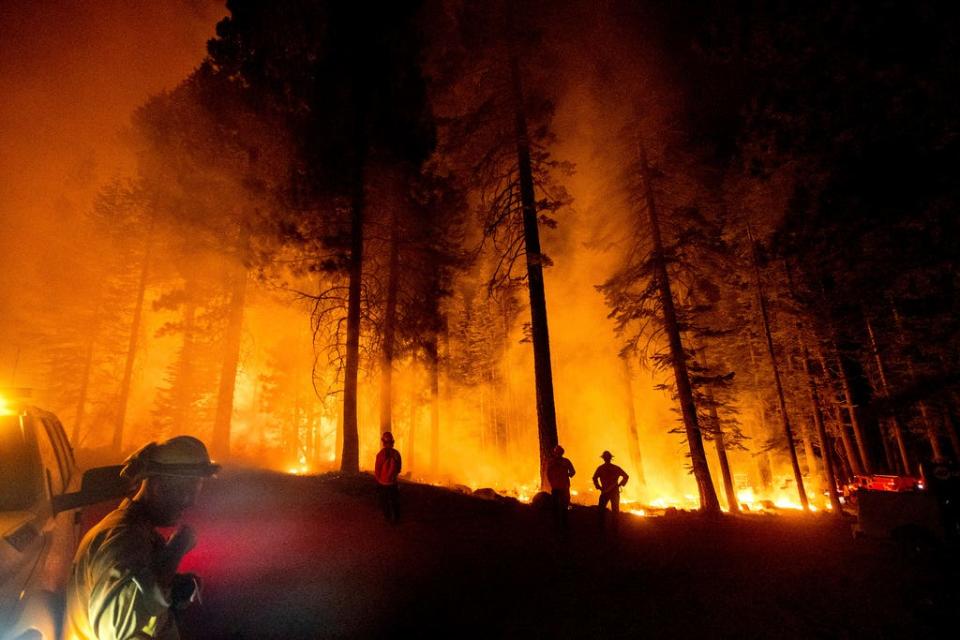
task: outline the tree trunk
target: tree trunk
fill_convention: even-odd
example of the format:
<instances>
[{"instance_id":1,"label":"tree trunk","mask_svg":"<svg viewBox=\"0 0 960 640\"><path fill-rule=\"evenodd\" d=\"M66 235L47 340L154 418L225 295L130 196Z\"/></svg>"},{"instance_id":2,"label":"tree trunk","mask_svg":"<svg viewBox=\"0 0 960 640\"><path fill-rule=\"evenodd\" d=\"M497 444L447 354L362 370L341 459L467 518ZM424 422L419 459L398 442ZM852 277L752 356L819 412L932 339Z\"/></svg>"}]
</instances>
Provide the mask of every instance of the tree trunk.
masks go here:
<instances>
[{"instance_id":1,"label":"tree trunk","mask_svg":"<svg viewBox=\"0 0 960 640\"><path fill-rule=\"evenodd\" d=\"M806 376L810 400L817 436L820 442L821 455L823 460L824 474L831 506L835 515L841 516L842 514L837 487L836 475L833 463L831 447L826 430L821 406L815 379L811 371L811 364L809 352L801 337L801 346L804 369Z\"/></svg>"},{"instance_id":2,"label":"tree trunk","mask_svg":"<svg viewBox=\"0 0 960 640\"><path fill-rule=\"evenodd\" d=\"M686 362L686 353L683 347L665 257L658 216L646 151L642 137L638 134L638 145L640 165L644 187L645 200L653 244L653 257L655 273L658 282L663 324L668 338L675 380L694 476L698 486L701 510L708 515L720 514L720 507L707 462Z\"/></svg>"},{"instance_id":3,"label":"tree trunk","mask_svg":"<svg viewBox=\"0 0 960 640\"><path fill-rule=\"evenodd\" d=\"M809 510L809 506L798 461L788 414L786 409L784 392L770 328L765 295L763 290L758 259L756 253L756 245L752 236L752 232L748 225L748 232L753 252L753 261L760 314L766 340L767 350L773 373L784 434L801 504L805 510Z\"/></svg>"},{"instance_id":4,"label":"tree trunk","mask_svg":"<svg viewBox=\"0 0 960 640\"><path fill-rule=\"evenodd\" d=\"M759 390L759 378L757 368L757 358L752 337L748 339L754 387L755 402L760 430L763 437L767 439L766 409L763 397ZM763 445L757 453L752 455L755 459L763 490L769 494L772 487L772 473L769 453ZM757 432L755 428L751 428L751 437L756 443L757 439Z\"/></svg>"},{"instance_id":5,"label":"tree trunk","mask_svg":"<svg viewBox=\"0 0 960 640\"><path fill-rule=\"evenodd\" d=\"M358 396L359 350L361 311L361 290L364 236L365 182L364 160L359 160L354 181L351 208L351 249L349 266L346 350L344 372L343 423L343 446L341 458L341 472L345 474L359 474L359 464Z\"/></svg>"},{"instance_id":6,"label":"tree trunk","mask_svg":"<svg viewBox=\"0 0 960 640\"><path fill-rule=\"evenodd\" d=\"M885 423L882 419L878 419L878 426L884 451L884 455L887 467L890 473L900 473L901 467L891 446Z\"/></svg>"},{"instance_id":7,"label":"tree trunk","mask_svg":"<svg viewBox=\"0 0 960 640\"><path fill-rule=\"evenodd\" d=\"M930 418L929 411L926 402L921 399L918 403L918 407L927 437L930 444L933 457L935 461L944 461L945 457L940 442L937 426L934 421ZM895 304L891 299L890 304L891 309L899 335L899 342L904 345L905 339L902 320ZM910 358L905 358L908 375L911 381L916 380L915 369Z\"/></svg>"},{"instance_id":8,"label":"tree trunk","mask_svg":"<svg viewBox=\"0 0 960 640\"><path fill-rule=\"evenodd\" d=\"M515 119L515 131L527 270L531 317L540 457L541 489L547 490L549 486L546 475L546 467L552 450L558 442L547 315L543 274L543 263L540 244L537 213L522 85L518 59L516 53L511 53L510 64L512 95Z\"/></svg>"},{"instance_id":9,"label":"tree trunk","mask_svg":"<svg viewBox=\"0 0 960 640\"><path fill-rule=\"evenodd\" d=\"M852 394L847 375L842 362L838 347L835 343L833 346L837 365L838 378L840 382L845 406L847 410L862 465L865 473L870 474L874 473L872 459L869 453L857 410L852 398Z\"/></svg>"},{"instance_id":10,"label":"tree trunk","mask_svg":"<svg viewBox=\"0 0 960 640\"><path fill-rule=\"evenodd\" d=\"M391 218L390 248L388 272L387 298L383 326L383 334L380 365L380 433L392 431L392 406L393 402L392 379L395 342L395 336L399 282L399 250L400 236L398 208L394 203Z\"/></svg>"},{"instance_id":11,"label":"tree trunk","mask_svg":"<svg viewBox=\"0 0 960 640\"><path fill-rule=\"evenodd\" d=\"M889 399L890 393L886 371L879 349L872 324L869 318L864 314L865 321L871 349L876 364L880 389L883 398ZM912 474L912 467L910 463L903 431L896 415L891 406L891 415L889 419L889 423L899 450L901 463L907 475Z\"/></svg>"},{"instance_id":12,"label":"tree trunk","mask_svg":"<svg viewBox=\"0 0 960 640\"><path fill-rule=\"evenodd\" d=\"M832 392L834 396L833 405L834 406L835 418L848 465L853 475L863 475L863 470L843 418L839 398L831 380ZM818 360L825 375L829 376L830 370L821 349L818 346L816 350Z\"/></svg>"},{"instance_id":13,"label":"tree trunk","mask_svg":"<svg viewBox=\"0 0 960 640\"><path fill-rule=\"evenodd\" d=\"M729 512L736 513L740 511L726 449L723 430L712 391L707 386L703 390L706 400L707 408L714 431L714 441L722 476ZM705 371L707 366L705 352L705 347L700 347L698 355L698 362Z\"/></svg>"},{"instance_id":14,"label":"tree trunk","mask_svg":"<svg viewBox=\"0 0 960 640\"><path fill-rule=\"evenodd\" d=\"M416 465L416 443L417 421L419 406L419 401L417 385L415 381L417 376L410 375L411 380L409 394L409 411L408 422L409 426L407 436L407 455L403 465L405 470L409 473L415 469Z\"/></svg>"},{"instance_id":15,"label":"tree trunk","mask_svg":"<svg viewBox=\"0 0 960 640\"><path fill-rule=\"evenodd\" d=\"M237 373L241 348L243 320L247 282L247 270L243 263L235 268L232 276L228 323L225 336L224 355L221 368L218 392L218 396L213 435L212 449L215 455L224 461L230 457L231 426ZM246 232L241 236L241 248L246 245ZM246 251L242 248L244 258Z\"/></svg>"},{"instance_id":16,"label":"tree trunk","mask_svg":"<svg viewBox=\"0 0 960 640\"><path fill-rule=\"evenodd\" d=\"M646 484L639 441L638 430L632 382L633 374L632 367L628 356L621 356L622 368L622 377L624 382L625 402L627 410L627 415L629 450L630 455L638 482L644 485Z\"/></svg>"},{"instance_id":17,"label":"tree trunk","mask_svg":"<svg viewBox=\"0 0 960 640\"><path fill-rule=\"evenodd\" d=\"M344 427L344 403L341 401L338 405L337 410L334 455L334 460L335 466L342 466L342 454L344 438L343 439Z\"/></svg>"},{"instance_id":18,"label":"tree trunk","mask_svg":"<svg viewBox=\"0 0 960 640\"><path fill-rule=\"evenodd\" d=\"M438 452L434 450L434 446L438 447L440 424L439 364L438 347L437 342L439 338L439 334L434 334L433 339L425 345L429 378L430 392L430 412L431 472L436 475Z\"/></svg>"},{"instance_id":19,"label":"tree trunk","mask_svg":"<svg viewBox=\"0 0 960 640\"><path fill-rule=\"evenodd\" d=\"M711 419L715 424L716 431L714 436L714 440L722 475L729 512L734 513L739 512L739 506L725 446L724 435L716 407L712 405L713 400L709 391L706 391L710 405L709 411Z\"/></svg>"},{"instance_id":20,"label":"tree trunk","mask_svg":"<svg viewBox=\"0 0 960 640\"><path fill-rule=\"evenodd\" d=\"M152 255L153 242L152 235L153 225L152 218L149 226L144 257L141 266L134 312L131 325L123 376L121 382L111 447L114 452L118 453L122 450L124 426L129 398L142 318L142 313L147 281L150 260Z\"/></svg>"}]
</instances>

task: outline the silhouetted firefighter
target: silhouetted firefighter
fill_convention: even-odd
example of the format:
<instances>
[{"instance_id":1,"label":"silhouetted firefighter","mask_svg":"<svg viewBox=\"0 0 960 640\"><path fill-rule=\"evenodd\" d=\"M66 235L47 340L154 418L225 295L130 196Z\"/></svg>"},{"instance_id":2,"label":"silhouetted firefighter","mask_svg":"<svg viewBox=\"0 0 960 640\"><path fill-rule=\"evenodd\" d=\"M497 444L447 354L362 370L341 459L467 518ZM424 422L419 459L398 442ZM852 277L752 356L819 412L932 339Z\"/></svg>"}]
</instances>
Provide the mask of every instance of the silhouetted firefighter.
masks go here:
<instances>
[{"instance_id":1,"label":"silhouetted firefighter","mask_svg":"<svg viewBox=\"0 0 960 640\"><path fill-rule=\"evenodd\" d=\"M86 534L76 554L67 588L67 638L82 640L113 638L179 638L172 612L183 609L199 598L199 579L194 575L176 573L180 560L196 545L196 536L188 526L180 527L167 542L155 528L176 526L185 510L192 506L200 491L204 479L215 474L221 467L211 462L204 443L190 436L179 436L162 443L150 443L128 458L120 477L141 483L135 496L125 501Z\"/></svg>"},{"instance_id":2,"label":"silhouetted firefighter","mask_svg":"<svg viewBox=\"0 0 960 640\"><path fill-rule=\"evenodd\" d=\"M399 451L394 449L394 439L390 431L383 433L381 437L382 448L377 455L375 465L375 475L378 485L378 494L381 506L387 521L396 524L400 518L399 504L398 477L402 468L402 459Z\"/></svg>"},{"instance_id":3,"label":"silhouetted firefighter","mask_svg":"<svg viewBox=\"0 0 960 640\"><path fill-rule=\"evenodd\" d=\"M570 460L563 456L565 450L558 444L553 450L547 465L547 477L551 488L556 518L560 527L565 528L567 524L567 514L570 502L570 478L575 475L575 470Z\"/></svg>"},{"instance_id":4,"label":"silhouetted firefighter","mask_svg":"<svg viewBox=\"0 0 960 640\"><path fill-rule=\"evenodd\" d=\"M596 470L593 476L593 483L600 492L598 504L599 508L598 514L600 527L603 528L605 519L606 506L609 502L613 515L614 529L617 525L619 510L620 491L629 479L628 474L620 467L611 463L613 454L605 450L600 457L605 461Z\"/></svg>"}]
</instances>

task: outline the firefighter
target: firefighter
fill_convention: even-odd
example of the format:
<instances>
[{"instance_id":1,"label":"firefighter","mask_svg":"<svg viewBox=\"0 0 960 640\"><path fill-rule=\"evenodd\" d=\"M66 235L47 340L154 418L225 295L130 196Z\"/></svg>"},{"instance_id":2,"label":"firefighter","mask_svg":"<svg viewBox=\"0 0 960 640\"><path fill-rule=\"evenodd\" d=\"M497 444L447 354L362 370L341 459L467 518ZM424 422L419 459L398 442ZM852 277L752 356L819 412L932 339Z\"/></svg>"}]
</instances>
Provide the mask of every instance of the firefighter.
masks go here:
<instances>
[{"instance_id":1,"label":"firefighter","mask_svg":"<svg viewBox=\"0 0 960 640\"><path fill-rule=\"evenodd\" d=\"M561 528L566 528L568 511L570 503L570 478L575 475L575 470L570 460L563 456L565 449L558 444L553 450L547 465L547 476L551 489L557 521Z\"/></svg>"},{"instance_id":2,"label":"firefighter","mask_svg":"<svg viewBox=\"0 0 960 640\"><path fill-rule=\"evenodd\" d=\"M383 433L381 437L382 448L377 454L375 464L375 475L378 485L378 494L382 510L388 522L395 524L399 521L400 514L399 509L399 500L398 477L402 468L402 459L400 453L394 447L394 437L390 431Z\"/></svg>"},{"instance_id":3,"label":"firefighter","mask_svg":"<svg viewBox=\"0 0 960 640\"><path fill-rule=\"evenodd\" d=\"M605 519L606 506L609 502L613 515L614 528L616 527L619 510L620 489L626 485L629 478L628 474L620 467L611 463L613 455L609 451L605 451L600 455L604 462L596 470L593 476L593 482L600 495L598 504L599 508L599 519L600 527L603 528Z\"/></svg>"},{"instance_id":4,"label":"firefighter","mask_svg":"<svg viewBox=\"0 0 960 640\"><path fill-rule=\"evenodd\" d=\"M213 476L221 467L212 463L203 442L190 436L178 436L161 443L150 443L129 457L124 464L120 476L139 485L134 496L124 501L85 535L76 553L67 587L67 617L65 633L67 640L126 640L132 638L162 638L168 640L180 638L173 612L184 608L199 598L200 581L195 575L176 573L180 561L197 543L192 528L182 526L166 541L156 527L175 527L184 511L194 504L205 478Z\"/></svg>"}]
</instances>

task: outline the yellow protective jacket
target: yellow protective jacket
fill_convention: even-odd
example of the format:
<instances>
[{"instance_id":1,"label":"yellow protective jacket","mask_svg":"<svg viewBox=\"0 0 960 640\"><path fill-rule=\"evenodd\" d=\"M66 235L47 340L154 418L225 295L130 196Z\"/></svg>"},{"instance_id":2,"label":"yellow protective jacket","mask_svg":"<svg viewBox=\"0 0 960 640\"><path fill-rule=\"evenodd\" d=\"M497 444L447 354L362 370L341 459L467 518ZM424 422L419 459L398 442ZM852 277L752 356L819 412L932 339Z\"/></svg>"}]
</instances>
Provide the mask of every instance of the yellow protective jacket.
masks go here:
<instances>
[{"instance_id":1,"label":"yellow protective jacket","mask_svg":"<svg viewBox=\"0 0 960 640\"><path fill-rule=\"evenodd\" d=\"M140 505L127 500L89 531L81 542L74 560L67 588L67 618L65 628L65 640L124 640L136 638L159 638L165 640L177 640L179 635L171 613L169 591L158 583L157 574L166 543L148 520Z\"/></svg>"}]
</instances>

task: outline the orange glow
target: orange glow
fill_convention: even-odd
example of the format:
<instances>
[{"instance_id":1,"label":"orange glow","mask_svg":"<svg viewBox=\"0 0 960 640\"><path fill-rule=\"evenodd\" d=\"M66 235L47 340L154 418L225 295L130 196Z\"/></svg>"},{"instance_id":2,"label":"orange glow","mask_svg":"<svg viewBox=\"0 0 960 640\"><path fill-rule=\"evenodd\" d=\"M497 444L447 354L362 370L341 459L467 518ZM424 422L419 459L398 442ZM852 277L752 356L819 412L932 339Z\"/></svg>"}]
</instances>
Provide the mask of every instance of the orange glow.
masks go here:
<instances>
[{"instance_id":1,"label":"orange glow","mask_svg":"<svg viewBox=\"0 0 960 640\"><path fill-rule=\"evenodd\" d=\"M36 405L56 411L79 450L110 451L119 414L124 415L122 448L129 451L150 440L187 432L213 443L225 351L225 321L232 279L238 269L246 277L237 363L229 414L230 457L213 452L220 460L301 475L337 469L343 381L324 341L340 327L337 313L312 328L310 301L291 292L317 293L324 278L284 253L265 266L250 267L228 246L225 229L208 221L211 211L257 211L242 187L249 176L217 166L200 177L216 186L214 207L191 209L181 175L159 182L173 194L163 213L180 222L145 224L146 207L141 203L129 231L113 238L90 220L94 204L114 178L133 182L155 165L174 164L157 149L146 150L131 125L131 115L153 95L176 86L202 59L223 3L192 3L194 13L179 11L184 3L168 0L146 4L115 2L63 7L49 1L0 44L0 125L4 135L0 165L1 256L0 291L6 312L0 318L0 382L31 384L39 390ZM673 400L654 388L670 378L639 367L628 382L618 356L624 340L613 332L606 304L595 286L611 274L625 249L610 240L632 236L637 223L630 203L610 195L609 178L627 160L612 152L633 97L597 95L573 76L558 89L555 156L574 161L578 170L563 182L576 204L555 230L543 229L542 244L554 263L545 273L559 439L577 470L570 489L574 504L593 505L598 499L590 478L606 449L631 477L622 494L625 511L638 516L698 508L697 487L689 473ZM455 335L468 313L498 330L496 353L470 381L458 376L446 353L440 376L438 442L434 443L428 376L420 355L405 354L394 363L392 427L408 478L440 485L488 488L529 503L540 489L532 352L523 327L530 317L525 304L511 322L482 286L490 271L490 255L456 277L444 302L453 356L466 350ZM359 397L360 467L369 471L380 444L379 379L373 323L364 319ZM757 476L758 442L747 442L748 451L729 451L740 502L750 511L799 508L786 482L764 494ZM142 323L132 330L137 284L147 255ZM130 337L135 348L126 406L118 408ZM738 398L741 421L750 422L751 398ZM775 457L772 471L779 481L788 463ZM631 404L636 417L636 438L628 426ZM719 471L710 459L715 484L722 488ZM13 410L0 398L0 413ZM636 443L643 461L631 456Z\"/></svg>"}]
</instances>

